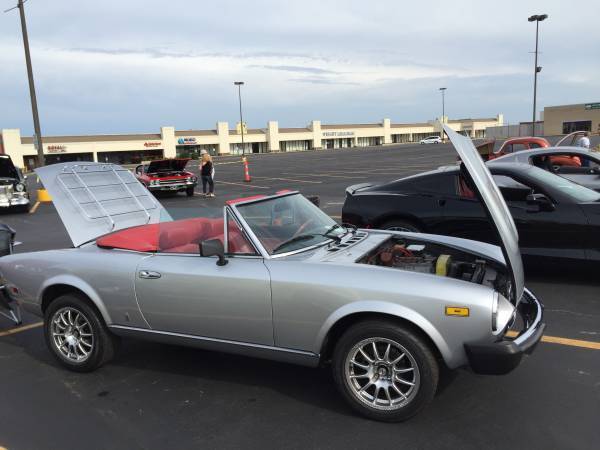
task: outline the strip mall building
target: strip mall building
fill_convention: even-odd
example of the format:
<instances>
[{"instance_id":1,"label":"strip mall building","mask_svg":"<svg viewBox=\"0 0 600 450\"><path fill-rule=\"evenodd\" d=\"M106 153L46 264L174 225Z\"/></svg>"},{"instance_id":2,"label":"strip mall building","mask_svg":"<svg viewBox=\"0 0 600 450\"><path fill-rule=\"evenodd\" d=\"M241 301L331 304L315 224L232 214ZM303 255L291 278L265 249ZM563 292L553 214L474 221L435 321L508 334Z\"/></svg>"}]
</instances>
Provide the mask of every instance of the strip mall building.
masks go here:
<instances>
[{"instance_id":1,"label":"strip mall building","mask_svg":"<svg viewBox=\"0 0 600 450\"><path fill-rule=\"evenodd\" d=\"M237 130L231 130L227 122L218 122L213 130L177 130L173 127L161 127L160 133L150 134L97 135L83 136L43 136L42 141L47 164L70 161L92 161L125 164L136 164L142 161L160 158L183 157L197 158L203 148L214 155L236 155L242 153L242 133L238 123ZM439 122L404 124L393 124L388 118L379 123L365 124L327 125L315 120L304 128L280 128L277 121L269 121L265 129L246 129L243 134L243 153L288 152L321 149L359 147L416 142L428 136L440 135ZM22 136L19 129L2 129L0 136L0 153L9 154L16 165L28 169L35 167L37 155L32 136ZM486 127L503 125L503 117L501 113L495 118L445 120L454 129L475 138L484 138Z\"/></svg>"}]
</instances>

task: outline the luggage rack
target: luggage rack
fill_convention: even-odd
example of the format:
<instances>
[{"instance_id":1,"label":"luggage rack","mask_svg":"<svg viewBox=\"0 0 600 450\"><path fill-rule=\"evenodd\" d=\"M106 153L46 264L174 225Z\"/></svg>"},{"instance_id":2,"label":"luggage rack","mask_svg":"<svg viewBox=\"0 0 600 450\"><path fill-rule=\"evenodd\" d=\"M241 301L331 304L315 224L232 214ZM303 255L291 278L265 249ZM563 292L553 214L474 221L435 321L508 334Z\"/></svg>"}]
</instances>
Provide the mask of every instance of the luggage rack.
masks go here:
<instances>
[{"instance_id":1,"label":"luggage rack","mask_svg":"<svg viewBox=\"0 0 600 450\"><path fill-rule=\"evenodd\" d=\"M160 208L155 199L146 190L141 188L139 181L132 175L130 171L114 164L77 164L70 166L65 166L56 178L58 183L71 200L83 213L86 218L91 221L106 219L110 222L111 231L115 229L117 217L121 216L141 213L146 216L146 223L150 222L152 216L151 211ZM119 212L119 206L129 202L133 201L137 209L127 209ZM150 205L145 206L140 199L146 199L150 200ZM102 195L103 190L110 192L110 196ZM133 191L140 187L138 195ZM115 191L120 194L116 196L112 195Z\"/></svg>"}]
</instances>

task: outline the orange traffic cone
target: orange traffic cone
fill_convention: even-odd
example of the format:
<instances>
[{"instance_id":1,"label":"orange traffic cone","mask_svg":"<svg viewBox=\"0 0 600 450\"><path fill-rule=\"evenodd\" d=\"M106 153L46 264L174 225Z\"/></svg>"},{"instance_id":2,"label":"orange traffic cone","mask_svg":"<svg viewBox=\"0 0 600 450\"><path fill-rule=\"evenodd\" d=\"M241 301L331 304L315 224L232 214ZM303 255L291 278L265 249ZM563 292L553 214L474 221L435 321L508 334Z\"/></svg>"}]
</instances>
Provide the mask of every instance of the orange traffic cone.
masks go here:
<instances>
[{"instance_id":1,"label":"orange traffic cone","mask_svg":"<svg viewBox=\"0 0 600 450\"><path fill-rule=\"evenodd\" d=\"M246 157L243 157L242 160L244 167L244 181L247 182L251 182L251 178L249 172L249 166Z\"/></svg>"}]
</instances>

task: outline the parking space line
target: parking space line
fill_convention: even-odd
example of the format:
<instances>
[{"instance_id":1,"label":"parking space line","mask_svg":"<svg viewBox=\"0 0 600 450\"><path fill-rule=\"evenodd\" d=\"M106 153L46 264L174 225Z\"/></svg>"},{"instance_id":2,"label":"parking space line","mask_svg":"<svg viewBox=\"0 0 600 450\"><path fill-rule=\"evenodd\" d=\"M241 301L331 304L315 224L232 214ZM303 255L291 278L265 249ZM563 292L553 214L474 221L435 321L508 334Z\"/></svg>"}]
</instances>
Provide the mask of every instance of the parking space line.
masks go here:
<instances>
[{"instance_id":1,"label":"parking space line","mask_svg":"<svg viewBox=\"0 0 600 450\"><path fill-rule=\"evenodd\" d=\"M269 177L254 176L253 178L269 180L276 180L285 181L298 182L316 184L322 184L322 181L305 180L293 179L289 178Z\"/></svg>"},{"instance_id":2,"label":"parking space line","mask_svg":"<svg viewBox=\"0 0 600 450\"><path fill-rule=\"evenodd\" d=\"M305 174L301 175L290 173L283 172L284 175L295 175L303 177L319 177L334 178L355 179L363 179L368 177L362 176L355 176L337 175L333 175L325 173L313 174Z\"/></svg>"},{"instance_id":3,"label":"parking space line","mask_svg":"<svg viewBox=\"0 0 600 450\"><path fill-rule=\"evenodd\" d=\"M29 213L31 214L35 213L41 203L40 201L37 201L30 210Z\"/></svg>"},{"instance_id":4,"label":"parking space line","mask_svg":"<svg viewBox=\"0 0 600 450\"><path fill-rule=\"evenodd\" d=\"M254 185L250 183L240 183L232 182L220 181L215 180L215 183L220 184L220 183L224 184L237 185L247 187L251 187L263 189L271 189L271 188L266 186L262 186Z\"/></svg>"},{"instance_id":5,"label":"parking space line","mask_svg":"<svg viewBox=\"0 0 600 450\"><path fill-rule=\"evenodd\" d=\"M541 337L541 342L558 344L567 346L585 348L589 349L600 350L600 342L574 339L551 336L545 335ZM510 330L505 334L509 337L515 337L519 334L515 331Z\"/></svg>"},{"instance_id":6,"label":"parking space line","mask_svg":"<svg viewBox=\"0 0 600 450\"><path fill-rule=\"evenodd\" d=\"M16 334L21 332L40 327L43 325L43 322L38 322L34 323L15 328L0 332L0 337Z\"/></svg>"}]
</instances>

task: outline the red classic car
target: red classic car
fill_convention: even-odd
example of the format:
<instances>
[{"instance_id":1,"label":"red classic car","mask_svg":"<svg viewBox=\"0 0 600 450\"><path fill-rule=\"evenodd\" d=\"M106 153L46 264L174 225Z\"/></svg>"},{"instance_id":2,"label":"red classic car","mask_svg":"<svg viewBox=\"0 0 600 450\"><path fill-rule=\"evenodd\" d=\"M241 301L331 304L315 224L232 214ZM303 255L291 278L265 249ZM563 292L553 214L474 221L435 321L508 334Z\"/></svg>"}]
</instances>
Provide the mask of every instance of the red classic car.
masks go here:
<instances>
[{"instance_id":1,"label":"red classic car","mask_svg":"<svg viewBox=\"0 0 600 450\"><path fill-rule=\"evenodd\" d=\"M184 170L190 158L182 158L180 159L172 159L156 160L137 166L135 170L135 176L140 182L152 192L157 191L161 191L178 192L185 191L188 196L193 196L195 188L197 184L197 177L192 173Z\"/></svg>"},{"instance_id":2,"label":"red classic car","mask_svg":"<svg viewBox=\"0 0 600 450\"><path fill-rule=\"evenodd\" d=\"M495 140L490 140L478 145L477 148L480 154L485 161L494 159L504 155L522 150L526 150L538 148L545 148L550 146L550 144L546 139L538 137L520 137L516 138L507 139L498 150L494 151Z\"/></svg>"}]
</instances>

